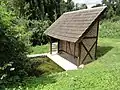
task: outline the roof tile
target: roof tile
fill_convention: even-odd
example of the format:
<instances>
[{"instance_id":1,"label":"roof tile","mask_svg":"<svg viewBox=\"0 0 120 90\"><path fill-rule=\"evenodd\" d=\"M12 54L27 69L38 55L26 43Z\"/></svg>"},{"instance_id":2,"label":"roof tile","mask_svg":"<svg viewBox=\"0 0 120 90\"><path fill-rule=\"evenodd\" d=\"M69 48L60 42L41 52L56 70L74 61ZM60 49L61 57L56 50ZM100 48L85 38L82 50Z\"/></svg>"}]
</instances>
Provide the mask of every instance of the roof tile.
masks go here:
<instances>
[{"instance_id":1,"label":"roof tile","mask_svg":"<svg viewBox=\"0 0 120 90\"><path fill-rule=\"evenodd\" d=\"M87 9L75 11L65 13L52 24L45 32L45 34L54 38L63 40L72 42L76 42L86 31L98 17L102 14L106 7L96 7L98 8Z\"/></svg>"}]
</instances>

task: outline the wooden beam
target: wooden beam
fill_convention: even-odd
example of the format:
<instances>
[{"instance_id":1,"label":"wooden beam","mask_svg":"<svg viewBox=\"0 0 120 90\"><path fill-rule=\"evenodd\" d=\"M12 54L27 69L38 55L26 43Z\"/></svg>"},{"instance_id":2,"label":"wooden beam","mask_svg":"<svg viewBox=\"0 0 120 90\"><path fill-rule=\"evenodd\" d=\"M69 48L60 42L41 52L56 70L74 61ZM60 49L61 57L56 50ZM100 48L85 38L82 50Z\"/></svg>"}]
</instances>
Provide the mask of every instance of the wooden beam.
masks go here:
<instances>
[{"instance_id":1,"label":"wooden beam","mask_svg":"<svg viewBox=\"0 0 120 90\"><path fill-rule=\"evenodd\" d=\"M81 41L79 44L79 65L81 65L81 48L82 50L81 45Z\"/></svg>"},{"instance_id":2,"label":"wooden beam","mask_svg":"<svg viewBox=\"0 0 120 90\"><path fill-rule=\"evenodd\" d=\"M90 39L97 38L97 36L93 36L95 37L85 37L82 39Z\"/></svg>"},{"instance_id":3,"label":"wooden beam","mask_svg":"<svg viewBox=\"0 0 120 90\"><path fill-rule=\"evenodd\" d=\"M52 54L52 41L51 37L49 37L50 41L50 54Z\"/></svg>"},{"instance_id":4,"label":"wooden beam","mask_svg":"<svg viewBox=\"0 0 120 90\"><path fill-rule=\"evenodd\" d=\"M81 42L81 43L89 56L90 56L91 59L93 59L91 55L89 49L88 51L83 42Z\"/></svg>"},{"instance_id":5,"label":"wooden beam","mask_svg":"<svg viewBox=\"0 0 120 90\"><path fill-rule=\"evenodd\" d=\"M94 43L88 52L89 52L90 52L96 43L96 40ZM87 53L85 57L82 61L82 64L84 62L88 54L89 53ZM91 57L91 59L92 59L92 58Z\"/></svg>"},{"instance_id":6,"label":"wooden beam","mask_svg":"<svg viewBox=\"0 0 120 90\"><path fill-rule=\"evenodd\" d=\"M58 51L62 51L72 56L75 56L63 50L60 50ZM77 58L77 56L74 57Z\"/></svg>"},{"instance_id":7,"label":"wooden beam","mask_svg":"<svg viewBox=\"0 0 120 90\"><path fill-rule=\"evenodd\" d=\"M59 50L60 46L60 40L58 40L58 54L59 52L60 48Z\"/></svg>"},{"instance_id":8,"label":"wooden beam","mask_svg":"<svg viewBox=\"0 0 120 90\"><path fill-rule=\"evenodd\" d=\"M68 44L69 48L68 46L70 52L71 52L70 43L69 41Z\"/></svg>"},{"instance_id":9,"label":"wooden beam","mask_svg":"<svg viewBox=\"0 0 120 90\"><path fill-rule=\"evenodd\" d=\"M96 41L95 54L95 59L97 59L97 47L98 39L99 27L99 20L97 23L97 36Z\"/></svg>"},{"instance_id":10,"label":"wooden beam","mask_svg":"<svg viewBox=\"0 0 120 90\"><path fill-rule=\"evenodd\" d=\"M78 69L79 67L81 63L80 64L81 58L81 43L79 43L78 46L78 52L77 65Z\"/></svg>"},{"instance_id":11,"label":"wooden beam","mask_svg":"<svg viewBox=\"0 0 120 90\"><path fill-rule=\"evenodd\" d=\"M79 65L80 57L78 57L77 60L77 68L79 68L80 64Z\"/></svg>"},{"instance_id":12,"label":"wooden beam","mask_svg":"<svg viewBox=\"0 0 120 90\"><path fill-rule=\"evenodd\" d=\"M76 43L74 43L74 57L75 59L75 55L76 47Z\"/></svg>"},{"instance_id":13,"label":"wooden beam","mask_svg":"<svg viewBox=\"0 0 120 90\"><path fill-rule=\"evenodd\" d=\"M67 51L67 41L65 41L66 49L66 53Z\"/></svg>"}]
</instances>

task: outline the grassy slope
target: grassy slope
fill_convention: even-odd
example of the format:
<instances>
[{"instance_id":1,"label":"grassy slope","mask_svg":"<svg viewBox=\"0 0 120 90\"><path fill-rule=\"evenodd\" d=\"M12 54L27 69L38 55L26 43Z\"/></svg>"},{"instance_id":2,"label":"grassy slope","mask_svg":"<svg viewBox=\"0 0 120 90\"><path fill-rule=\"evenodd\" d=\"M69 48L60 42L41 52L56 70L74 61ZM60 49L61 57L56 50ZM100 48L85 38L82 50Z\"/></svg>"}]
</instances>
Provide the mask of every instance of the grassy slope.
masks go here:
<instances>
[{"instance_id":1,"label":"grassy slope","mask_svg":"<svg viewBox=\"0 0 120 90\"><path fill-rule=\"evenodd\" d=\"M45 75L41 77L36 78L36 77L29 78L25 80L26 84L26 86L24 87L19 87L19 89L8 89L11 90L120 90L120 39L110 39L111 38L120 38L120 25L119 21L113 22L112 22L109 20L106 21L104 21L100 27L99 37L103 37L99 40L98 54L97 52L98 59L95 61L85 66L85 67L86 68L77 70L64 72L51 74L47 76ZM36 54L45 53L49 51L49 45L46 45L42 46L32 47L33 52L30 54ZM109 39L107 39L108 37Z\"/></svg>"},{"instance_id":2,"label":"grassy slope","mask_svg":"<svg viewBox=\"0 0 120 90\"><path fill-rule=\"evenodd\" d=\"M73 71L69 71L58 73L52 74L47 76L43 76L38 78L34 78L34 77L30 79L26 80L27 84L25 87L26 89L24 90L119 90L120 88L120 40L118 39L108 39L103 38L99 39L98 57L99 58L95 61L87 65L86 65L84 69L75 70Z\"/></svg>"},{"instance_id":3,"label":"grassy slope","mask_svg":"<svg viewBox=\"0 0 120 90\"><path fill-rule=\"evenodd\" d=\"M119 90L120 88L120 46L120 40L118 39L106 39L109 38L120 38L120 27L119 29L120 24L119 21L115 22L112 22L112 23L108 20L109 21L104 21L100 27L100 32L99 35L103 38L99 39L98 55L98 59L95 61L85 66L85 67L83 70L81 69L73 71L69 71L65 72L52 74L47 76L43 76L38 78L34 77L30 78L26 80L27 84L25 87L26 90ZM32 53L39 53L48 52L48 46L39 46L33 48L34 52Z\"/></svg>"}]
</instances>

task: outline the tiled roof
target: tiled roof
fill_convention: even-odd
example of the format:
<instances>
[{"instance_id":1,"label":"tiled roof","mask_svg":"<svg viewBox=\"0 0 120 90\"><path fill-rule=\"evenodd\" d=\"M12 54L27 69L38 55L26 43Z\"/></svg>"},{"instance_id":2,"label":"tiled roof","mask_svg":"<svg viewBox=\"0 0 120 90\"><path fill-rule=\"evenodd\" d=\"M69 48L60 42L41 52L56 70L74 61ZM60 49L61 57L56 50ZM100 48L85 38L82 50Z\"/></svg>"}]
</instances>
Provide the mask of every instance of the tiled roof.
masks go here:
<instances>
[{"instance_id":1,"label":"tiled roof","mask_svg":"<svg viewBox=\"0 0 120 90\"><path fill-rule=\"evenodd\" d=\"M96 8L86 9L75 11L65 13L52 24L45 32L45 34L54 38L58 39L72 42L76 42L83 34L84 33L85 33L95 20L105 11L106 7L98 7Z\"/></svg>"}]
</instances>

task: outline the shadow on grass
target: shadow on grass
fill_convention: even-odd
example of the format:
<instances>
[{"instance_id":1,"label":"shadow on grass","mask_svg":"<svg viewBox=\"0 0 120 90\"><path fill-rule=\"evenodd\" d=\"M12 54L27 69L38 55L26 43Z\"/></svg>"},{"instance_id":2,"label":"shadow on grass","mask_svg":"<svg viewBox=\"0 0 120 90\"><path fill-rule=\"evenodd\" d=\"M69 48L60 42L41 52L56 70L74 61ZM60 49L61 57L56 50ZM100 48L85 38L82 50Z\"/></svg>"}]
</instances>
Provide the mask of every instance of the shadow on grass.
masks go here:
<instances>
[{"instance_id":1,"label":"shadow on grass","mask_svg":"<svg viewBox=\"0 0 120 90\"><path fill-rule=\"evenodd\" d=\"M114 47L108 46L98 46L97 49L97 56L96 54L97 58L99 58L103 56L113 48Z\"/></svg>"}]
</instances>

